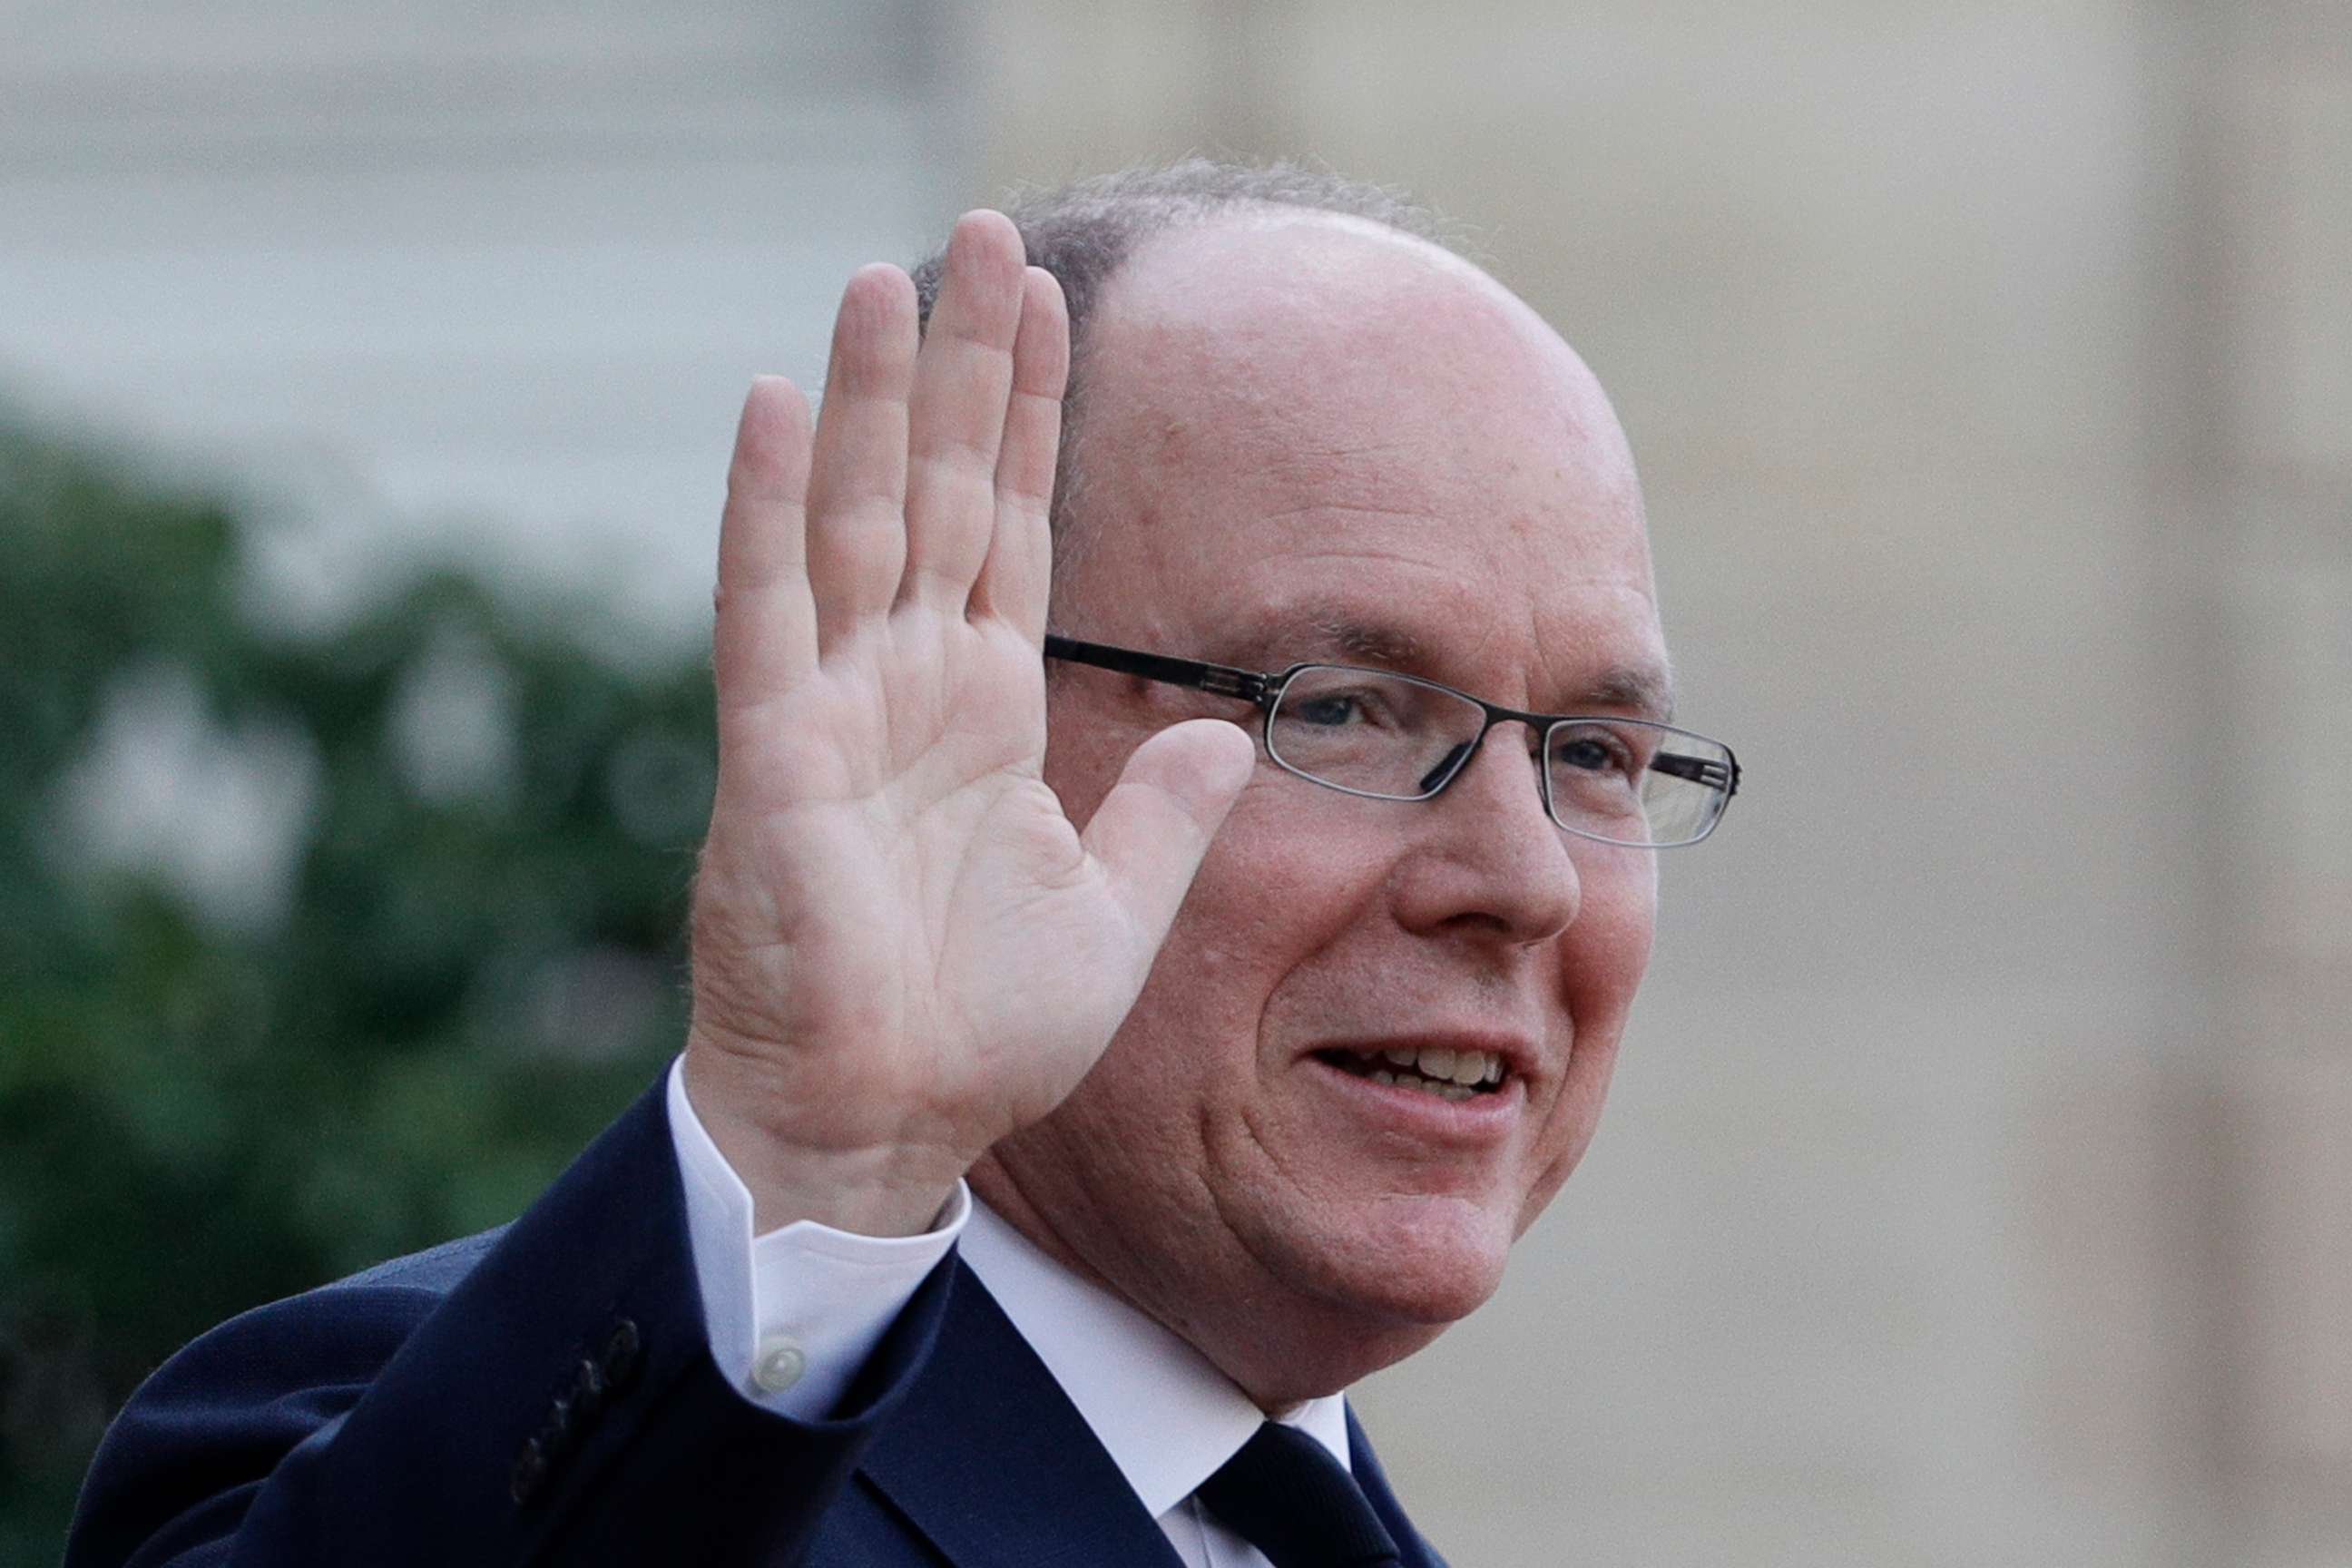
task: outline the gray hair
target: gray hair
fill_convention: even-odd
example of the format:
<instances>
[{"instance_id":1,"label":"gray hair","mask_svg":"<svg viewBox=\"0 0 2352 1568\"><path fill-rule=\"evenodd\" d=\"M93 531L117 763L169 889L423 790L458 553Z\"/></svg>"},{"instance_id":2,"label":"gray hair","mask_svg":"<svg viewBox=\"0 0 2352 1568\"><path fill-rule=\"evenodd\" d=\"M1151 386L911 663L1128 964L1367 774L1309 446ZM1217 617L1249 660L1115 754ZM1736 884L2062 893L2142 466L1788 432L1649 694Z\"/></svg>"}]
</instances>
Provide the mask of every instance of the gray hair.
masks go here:
<instances>
[{"instance_id":1,"label":"gray hair","mask_svg":"<svg viewBox=\"0 0 2352 1568\"><path fill-rule=\"evenodd\" d=\"M1395 189L1289 162L1249 165L1195 157L1172 163L1133 167L1055 187L1020 191L1006 210L1024 237L1029 261L1056 277L1067 304L1073 352L1052 515L1057 568L1066 562L1082 479L1076 460L1083 411L1089 323L1103 289L1144 241L1157 235L1200 226L1220 216L1256 208L1290 208L1366 219L1459 253L1461 248L1436 213ZM927 324L940 289L944 250L927 257L913 270L922 321Z\"/></svg>"}]
</instances>

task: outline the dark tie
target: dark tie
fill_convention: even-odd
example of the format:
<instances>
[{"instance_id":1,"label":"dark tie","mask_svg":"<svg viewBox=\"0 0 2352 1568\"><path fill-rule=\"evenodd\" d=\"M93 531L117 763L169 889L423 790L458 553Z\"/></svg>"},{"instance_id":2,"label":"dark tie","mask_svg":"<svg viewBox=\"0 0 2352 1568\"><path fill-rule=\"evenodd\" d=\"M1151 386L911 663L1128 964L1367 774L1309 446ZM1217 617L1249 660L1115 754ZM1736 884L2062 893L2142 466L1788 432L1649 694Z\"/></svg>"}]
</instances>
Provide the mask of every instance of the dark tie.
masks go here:
<instances>
[{"instance_id":1,"label":"dark tie","mask_svg":"<svg viewBox=\"0 0 2352 1568\"><path fill-rule=\"evenodd\" d=\"M1198 1494L1221 1519L1249 1541L1277 1568L1399 1568L1399 1550L1349 1472L1318 1441L1295 1428L1267 1421L1244 1446L1199 1489Z\"/></svg>"}]
</instances>

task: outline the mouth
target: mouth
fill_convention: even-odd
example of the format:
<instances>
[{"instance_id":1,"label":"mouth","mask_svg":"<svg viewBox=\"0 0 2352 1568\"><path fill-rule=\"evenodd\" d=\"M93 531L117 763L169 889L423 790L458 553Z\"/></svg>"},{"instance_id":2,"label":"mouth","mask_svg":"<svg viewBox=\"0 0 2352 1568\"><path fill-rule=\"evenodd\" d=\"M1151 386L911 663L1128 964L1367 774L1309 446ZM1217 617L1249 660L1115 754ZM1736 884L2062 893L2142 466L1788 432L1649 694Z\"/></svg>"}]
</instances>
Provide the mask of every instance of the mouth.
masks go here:
<instances>
[{"instance_id":1,"label":"mouth","mask_svg":"<svg viewBox=\"0 0 2352 1568\"><path fill-rule=\"evenodd\" d=\"M1381 1048L1336 1047L1315 1052L1316 1058L1345 1073L1381 1085L1415 1090L1449 1102L1460 1102L1501 1092L1511 1076L1503 1056L1491 1051L1435 1047L1394 1047Z\"/></svg>"}]
</instances>

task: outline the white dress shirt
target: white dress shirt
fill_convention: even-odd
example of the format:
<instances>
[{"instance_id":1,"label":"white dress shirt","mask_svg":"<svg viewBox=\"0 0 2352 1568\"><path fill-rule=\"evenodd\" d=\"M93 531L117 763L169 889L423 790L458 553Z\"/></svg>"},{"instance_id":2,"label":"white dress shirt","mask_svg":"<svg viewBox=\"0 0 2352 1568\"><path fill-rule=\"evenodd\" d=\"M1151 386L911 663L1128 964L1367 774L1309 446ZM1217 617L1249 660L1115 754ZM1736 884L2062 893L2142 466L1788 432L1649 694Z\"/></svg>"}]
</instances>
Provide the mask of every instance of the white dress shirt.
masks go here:
<instances>
[{"instance_id":1,"label":"white dress shirt","mask_svg":"<svg viewBox=\"0 0 2352 1568\"><path fill-rule=\"evenodd\" d=\"M1187 1342L1128 1303L1066 1268L971 1196L962 1183L929 1233L908 1238L864 1237L804 1220L755 1237L752 1198L696 1116L685 1091L681 1063L673 1066L667 1088L670 1127L684 1183L691 1246L715 1363L743 1396L782 1415L814 1420L832 1406L931 1268L960 1240L962 1257L1058 1382L1188 1568L1270 1568L1263 1555L1208 1513L1192 1493L1255 1433L1265 1417L1254 1402ZM1341 1395L1313 1399L1277 1417L1315 1437L1344 1467L1350 1457Z\"/></svg>"}]
</instances>

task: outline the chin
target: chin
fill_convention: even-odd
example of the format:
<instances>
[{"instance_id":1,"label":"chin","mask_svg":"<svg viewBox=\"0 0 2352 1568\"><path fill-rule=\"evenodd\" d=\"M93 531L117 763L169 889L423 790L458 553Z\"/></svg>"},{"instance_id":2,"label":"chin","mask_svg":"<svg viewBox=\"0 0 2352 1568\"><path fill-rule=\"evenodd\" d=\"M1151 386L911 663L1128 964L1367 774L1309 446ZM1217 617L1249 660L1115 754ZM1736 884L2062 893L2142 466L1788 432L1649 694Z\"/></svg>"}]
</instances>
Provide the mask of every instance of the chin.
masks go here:
<instances>
[{"instance_id":1,"label":"chin","mask_svg":"<svg viewBox=\"0 0 2352 1568\"><path fill-rule=\"evenodd\" d=\"M1288 1275L1305 1293L1322 1301L1337 1317L1356 1319L1368 1329L1421 1332L1423 1342L1482 1307L1499 1286L1514 1233L1513 1223L1459 1197L1391 1195L1370 1203L1357 1223L1339 1235L1324 1235L1293 1258Z\"/></svg>"},{"instance_id":2,"label":"chin","mask_svg":"<svg viewBox=\"0 0 2352 1568\"><path fill-rule=\"evenodd\" d=\"M1286 1310L1263 1300L1248 1318L1245 1332L1222 1346L1202 1346L1266 1409L1343 1390L1360 1379L1413 1355L1488 1300L1500 1282L1511 1229L1459 1199L1384 1197L1342 1231L1276 1228L1243 1238L1264 1270L1286 1285Z\"/></svg>"}]
</instances>

